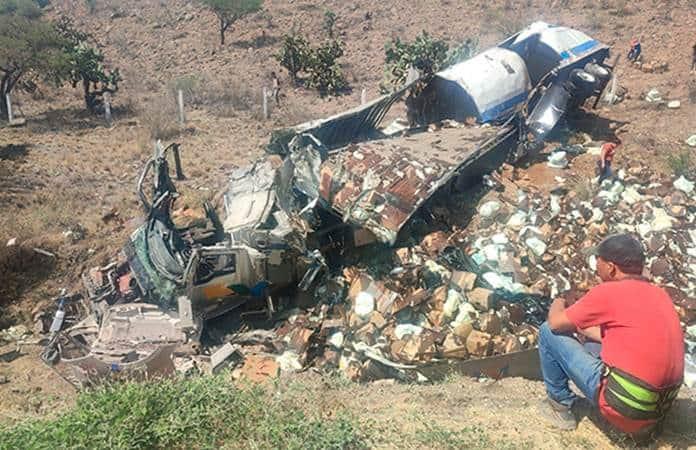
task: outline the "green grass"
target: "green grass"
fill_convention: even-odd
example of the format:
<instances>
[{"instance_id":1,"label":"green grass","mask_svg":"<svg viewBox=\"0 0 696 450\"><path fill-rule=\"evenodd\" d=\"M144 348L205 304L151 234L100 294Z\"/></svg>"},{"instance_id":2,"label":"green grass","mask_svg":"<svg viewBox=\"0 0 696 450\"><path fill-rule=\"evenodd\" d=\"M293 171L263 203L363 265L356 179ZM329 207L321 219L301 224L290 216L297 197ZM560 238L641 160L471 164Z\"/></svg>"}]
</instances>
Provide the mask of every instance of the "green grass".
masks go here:
<instances>
[{"instance_id":1,"label":"green grass","mask_svg":"<svg viewBox=\"0 0 696 450\"><path fill-rule=\"evenodd\" d=\"M529 449L534 448L532 444L525 441L509 439L492 439L485 431L478 427L466 427L456 430L451 430L432 425L417 433L416 439L420 445L430 448L435 448L447 450L472 449L498 449L502 450L515 449Z\"/></svg>"},{"instance_id":2,"label":"green grass","mask_svg":"<svg viewBox=\"0 0 696 450\"><path fill-rule=\"evenodd\" d=\"M192 448L277 448L300 449L365 448L363 437L357 432L357 421L340 411L332 411L331 418L309 417L297 408L286 405L281 397L257 387L240 389L234 387L226 376L220 375L215 377L198 377L190 379L159 380L154 382L113 384L80 394L75 406L59 417L53 419L28 421L0 430L0 449L105 448L113 449Z\"/></svg>"},{"instance_id":3,"label":"green grass","mask_svg":"<svg viewBox=\"0 0 696 450\"><path fill-rule=\"evenodd\" d=\"M689 150L684 150L676 154L667 155L667 165L675 176L681 176L690 177L696 167L696 160L693 160Z\"/></svg>"}]
</instances>

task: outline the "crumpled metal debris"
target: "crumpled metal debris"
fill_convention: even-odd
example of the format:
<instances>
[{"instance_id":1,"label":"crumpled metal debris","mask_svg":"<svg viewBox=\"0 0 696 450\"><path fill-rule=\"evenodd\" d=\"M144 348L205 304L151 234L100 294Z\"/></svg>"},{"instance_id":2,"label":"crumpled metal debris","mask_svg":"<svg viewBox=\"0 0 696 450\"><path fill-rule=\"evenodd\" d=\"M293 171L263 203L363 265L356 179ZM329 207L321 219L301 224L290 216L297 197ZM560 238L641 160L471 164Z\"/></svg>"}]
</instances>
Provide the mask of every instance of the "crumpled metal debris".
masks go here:
<instances>
[{"instance_id":1,"label":"crumpled metal debris","mask_svg":"<svg viewBox=\"0 0 696 450\"><path fill-rule=\"evenodd\" d=\"M552 168L565 169L568 165L567 153L564 151L557 151L549 154L547 165Z\"/></svg>"},{"instance_id":2,"label":"crumpled metal debris","mask_svg":"<svg viewBox=\"0 0 696 450\"><path fill-rule=\"evenodd\" d=\"M393 250L392 266L379 269L380 276L369 275L371 261L364 261L362 266L346 268L333 282L345 286L344 294L327 301L318 296L318 304L294 322L296 327L310 344L301 346L304 352L297 360L323 368L338 368L350 379L363 381L388 377L400 379L423 379L432 374L431 367L446 361L487 361L501 356L522 354L536 345L538 326L545 320L550 299L558 295L576 299L597 283L592 258L583 252L611 233L625 231L639 233L649 256L647 267L653 279L671 294L681 321L693 332L686 335L690 361L696 356L696 336L692 336L696 321L696 199L677 189L673 180L652 181L650 172L638 166L626 169L622 179L607 182L587 198L580 198L577 192L562 188L545 197L532 186L524 186L513 203L507 195L493 192L481 202L478 217L463 230L431 233L417 245Z\"/></svg>"},{"instance_id":3,"label":"crumpled metal debris","mask_svg":"<svg viewBox=\"0 0 696 450\"><path fill-rule=\"evenodd\" d=\"M1 330L0 331L0 344L9 343L20 343L25 340L31 338L31 333L29 329L23 325L17 325Z\"/></svg>"},{"instance_id":4,"label":"crumpled metal debris","mask_svg":"<svg viewBox=\"0 0 696 450\"><path fill-rule=\"evenodd\" d=\"M692 147L696 147L696 134L695 134L693 135L692 135L688 138L687 138L685 142L690 146Z\"/></svg>"},{"instance_id":5,"label":"crumpled metal debris","mask_svg":"<svg viewBox=\"0 0 696 450\"><path fill-rule=\"evenodd\" d=\"M675 188L679 190L688 194L689 193L693 192L695 184L695 183L690 181L683 176L681 176L676 180L675 180L673 184Z\"/></svg>"}]
</instances>

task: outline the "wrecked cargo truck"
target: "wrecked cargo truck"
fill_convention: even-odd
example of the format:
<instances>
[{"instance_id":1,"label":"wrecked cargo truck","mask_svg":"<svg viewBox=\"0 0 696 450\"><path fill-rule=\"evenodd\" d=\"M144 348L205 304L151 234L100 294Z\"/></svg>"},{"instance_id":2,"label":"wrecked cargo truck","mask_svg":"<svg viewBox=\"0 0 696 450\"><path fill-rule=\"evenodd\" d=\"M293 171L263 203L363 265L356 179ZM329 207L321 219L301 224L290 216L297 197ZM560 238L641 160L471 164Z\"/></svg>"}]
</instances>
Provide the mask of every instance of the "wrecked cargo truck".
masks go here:
<instances>
[{"instance_id":1,"label":"wrecked cargo truck","mask_svg":"<svg viewBox=\"0 0 696 450\"><path fill-rule=\"evenodd\" d=\"M168 152L174 155L177 175L181 175L176 144L158 152L143 171L138 191L148 215L145 223L133 233L118 262L89 272L84 278L92 313L83 322L67 330L55 332L44 358L63 370L65 376L82 384L92 378L116 371L171 372L174 352L197 352L204 321L228 312L258 305L257 311L273 314L275 293L298 286L307 290L324 265L321 239L340 229L364 230L360 238L354 237L354 246L375 241L394 246L403 227L435 193L473 184L508 160L514 161L540 146L565 113L593 96L599 98L612 73L605 63L609 48L578 31L537 22L493 48L436 74L430 80L411 80L399 90L345 113L274 132L267 151L273 155L233 174L224 197L224 216L221 221L212 205L206 204L206 229L177 229L172 220L172 205L178 194L169 174ZM379 126L391 108L405 97L413 123ZM151 199L144 192L143 185L151 169L155 180Z\"/></svg>"},{"instance_id":2,"label":"wrecked cargo truck","mask_svg":"<svg viewBox=\"0 0 696 450\"><path fill-rule=\"evenodd\" d=\"M537 22L498 45L436 74L429 80L414 79L398 90L345 113L274 132L267 150L270 154L290 155L302 153L299 159L325 157L296 171L294 176L304 186L315 185L304 193L314 194L316 203L338 215L346 223L369 230L378 241L394 246L399 232L414 214L435 192L472 185L507 161L514 162L543 146L543 142L568 111L581 105L594 96L598 101L611 78L611 69L604 63L609 55L609 48L579 31ZM396 121L383 128L379 126L390 109L405 96L409 117L415 117L415 124ZM324 151L307 152L312 143Z\"/></svg>"},{"instance_id":3,"label":"wrecked cargo truck","mask_svg":"<svg viewBox=\"0 0 696 450\"><path fill-rule=\"evenodd\" d=\"M306 251L302 237L284 212L276 208L269 191L274 181L270 162L259 163L259 169L232 176L225 197L227 215L223 224L212 205L205 203L205 226L177 227L172 218L172 210L178 194L170 175L168 156L173 154L178 178L183 178L176 143L163 150L158 144L155 157L147 162L138 181L138 193L146 213L144 223L133 232L116 261L104 267L93 268L82 276L90 312L79 323L63 331L54 323L51 327L52 336L41 357L69 381L81 386L93 379L114 372L139 373L169 373L174 371L173 353L198 353L203 322L237 309L243 309L245 314L273 315L276 298L299 287L308 288L324 264L320 254ZM145 183L153 175L152 197L145 194ZM61 301L61 321L66 306Z\"/></svg>"}]
</instances>

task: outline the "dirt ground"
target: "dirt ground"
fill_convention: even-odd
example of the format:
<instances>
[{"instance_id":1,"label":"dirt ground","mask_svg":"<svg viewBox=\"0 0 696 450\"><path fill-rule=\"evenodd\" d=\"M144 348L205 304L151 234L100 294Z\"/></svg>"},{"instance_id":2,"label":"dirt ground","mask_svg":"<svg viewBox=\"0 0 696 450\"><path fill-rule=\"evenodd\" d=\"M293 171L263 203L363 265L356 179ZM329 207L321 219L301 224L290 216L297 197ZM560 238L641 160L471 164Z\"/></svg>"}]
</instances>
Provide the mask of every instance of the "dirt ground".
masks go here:
<instances>
[{"instance_id":1,"label":"dirt ground","mask_svg":"<svg viewBox=\"0 0 696 450\"><path fill-rule=\"evenodd\" d=\"M687 149L683 141L696 131L696 103L689 101L688 80L696 76L688 71L696 24L696 4L691 0L655 2L608 0L447 1L300 1L266 0L263 11L233 25L224 48L218 44L215 17L195 2L184 0L104 0L89 14L85 2L54 0L48 16L68 14L79 26L93 33L104 48L109 66L120 68L125 81L115 98L113 126L84 112L79 90L42 86L40 95L16 94L17 110L28 120L25 128L0 127L0 324L30 323L32 314L62 289L75 287L84 268L106 263L137 223L140 212L134 185L142 165L152 152L153 136L182 143L185 201L193 204L210 197L225 184L228 172L261 156L271 130L342 111L359 103L362 88L374 99L382 77L385 41L398 37L410 40L423 29L454 44L475 35L484 49L536 19L576 27L606 43L624 57L630 37L641 36L646 61L668 62L667 73L645 73L621 60L617 70L620 84L628 89L628 97L622 103L588 112L575 123L598 141L617 132L625 144L615 162L620 168L638 160L659 172L668 171L667 157ZM544 390L539 383L508 379L490 386L462 379L435 386L348 386L325 399L355 406L357 412L385 423L386 433L399 437L392 420L402 420L416 428L420 415L449 429L473 422L542 447L608 447L610 443L592 424L584 422L577 432L564 435L549 433L537 422L531 404ZM338 15L337 31L347 47L343 62L353 92L336 98L321 99L315 92L292 86L271 55L277 53L282 35L294 27L317 41L322 35L321 23L326 9ZM0 375L7 375L9 382L0 386L0 422L49 413L72 402L74 391L37 360L37 347L24 346L26 354L9 363L0 361ZM688 391L679 407L682 417L669 429L663 444L680 448L693 443L694 392ZM272 108L270 121L260 120L261 87L270 85L271 70L281 73L281 105ZM177 126L172 89L173 85L189 87L186 126ZM665 98L681 100L680 109L649 106L642 98L650 88L657 88ZM593 167L590 159L575 164L564 176L586 176ZM539 166L528 171L541 185L550 174ZM57 258L37 257L29 250L35 247L50 251ZM20 249L7 250L5 242L16 237ZM0 356L15 348L0 348Z\"/></svg>"}]
</instances>

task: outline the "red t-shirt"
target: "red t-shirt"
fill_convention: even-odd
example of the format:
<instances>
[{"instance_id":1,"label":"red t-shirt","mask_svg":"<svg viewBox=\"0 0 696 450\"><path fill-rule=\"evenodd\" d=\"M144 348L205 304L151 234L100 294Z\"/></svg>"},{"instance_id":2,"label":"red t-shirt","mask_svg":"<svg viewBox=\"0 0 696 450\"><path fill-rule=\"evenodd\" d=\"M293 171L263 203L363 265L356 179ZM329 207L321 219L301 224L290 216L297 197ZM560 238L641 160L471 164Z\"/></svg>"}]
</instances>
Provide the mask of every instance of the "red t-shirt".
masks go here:
<instances>
[{"instance_id":1,"label":"red t-shirt","mask_svg":"<svg viewBox=\"0 0 696 450\"><path fill-rule=\"evenodd\" d=\"M632 279L603 283L592 289L576 303L566 309L567 318L578 328L582 329L600 325L602 340L601 359L606 365L618 368L648 383L658 389L670 386L682 379L684 368L684 338L678 317L670 297L664 290L646 281ZM643 420L632 420L624 417L607 405L604 396L605 380L600 387L599 406L602 415L614 426L627 433L635 432L654 422Z\"/></svg>"},{"instance_id":2,"label":"red t-shirt","mask_svg":"<svg viewBox=\"0 0 696 450\"><path fill-rule=\"evenodd\" d=\"M601 149L603 153L604 156L603 156L606 161L612 161L615 153L618 146L616 143L608 142L604 144L603 144Z\"/></svg>"}]
</instances>

